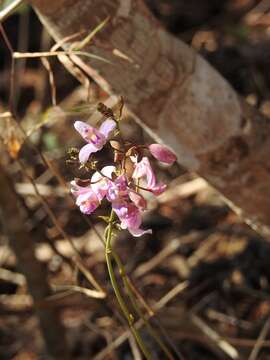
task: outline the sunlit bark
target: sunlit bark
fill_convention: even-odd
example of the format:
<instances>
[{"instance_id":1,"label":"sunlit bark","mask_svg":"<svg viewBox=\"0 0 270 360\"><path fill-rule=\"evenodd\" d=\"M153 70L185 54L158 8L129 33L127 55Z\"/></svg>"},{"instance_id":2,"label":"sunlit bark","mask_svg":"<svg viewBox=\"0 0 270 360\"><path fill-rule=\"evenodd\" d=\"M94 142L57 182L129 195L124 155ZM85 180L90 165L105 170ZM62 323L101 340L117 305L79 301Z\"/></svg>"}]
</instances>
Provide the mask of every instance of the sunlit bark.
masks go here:
<instances>
[{"instance_id":1,"label":"sunlit bark","mask_svg":"<svg viewBox=\"0 0 270 360\"><path fill-rule=\"evenodd\" d=\"M195 171L205 178L225 196L239 213L262 233L268 237L270 221L269 213L270 207L270 160L269 156L270 144L270 123L241 100L227 82L204 60L189 47L165 31L151 15L141 0L32 0L44 24L53 37L57 40L64 38L81 30L90 31L109 15L111 19L110 23L96 36L92 44L84 49L111 61L111 64L96 60L74 57L74 60L106 90L110 93L123 95L126 103L144 125L159 139L173 148L178 155L180 163L190 170Z\"/></svg>"}]
</instances>

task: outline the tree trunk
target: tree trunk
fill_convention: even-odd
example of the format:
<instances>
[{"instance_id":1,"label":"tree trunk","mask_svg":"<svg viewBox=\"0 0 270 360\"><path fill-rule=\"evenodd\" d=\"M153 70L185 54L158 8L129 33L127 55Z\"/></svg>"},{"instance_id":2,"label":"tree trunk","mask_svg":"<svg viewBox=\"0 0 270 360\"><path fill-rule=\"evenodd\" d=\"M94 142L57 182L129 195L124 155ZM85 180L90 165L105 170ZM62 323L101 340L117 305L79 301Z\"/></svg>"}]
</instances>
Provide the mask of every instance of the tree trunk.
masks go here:
<instances>
[{"instance_id":1,"label":"tree trunk","mask_svg":"<svg viewBox=\"0 0 270 360\"><path fill-rule=\"evenodd\" d=\"M97 34L92 44L83 49L111 61L111 64L96 60L73 56L73 60L78 64L109 93L123 95L128 106L157 139L171 146L178 155L179 162L189 170L195 171L206 179L227 198L236 211L265 236L269 235L270 218L268 214L270 207L270 159L269 155L270 135L270 123L240 99L230 86L208 63L182 42L166 32L152 16L141 0L31 0L46 28L57 41L81 30L90 31L109 15L111 19L104 29Z\"/></svg>"},{"instance_id":2,"label":"tree trunk","mask_svg":"<svg viewBox=\"0 0 270 360\"><path fill-rule=\"evenodd\" d=\"M51 306L42 304L45 298L51 294L51 291L47 281L45 269L35 257L33 240L26 230L21 207L16 194L9 179L0 163L0 222L9 239L9 243L16 256L19 269L25 277L28 285L29 292L33 298L36 311L40 324L42 332L50 359L68 359L67 355L68 351L66 346L64 330L60 322L56 309Z\"/></svg>"}]
</instances>

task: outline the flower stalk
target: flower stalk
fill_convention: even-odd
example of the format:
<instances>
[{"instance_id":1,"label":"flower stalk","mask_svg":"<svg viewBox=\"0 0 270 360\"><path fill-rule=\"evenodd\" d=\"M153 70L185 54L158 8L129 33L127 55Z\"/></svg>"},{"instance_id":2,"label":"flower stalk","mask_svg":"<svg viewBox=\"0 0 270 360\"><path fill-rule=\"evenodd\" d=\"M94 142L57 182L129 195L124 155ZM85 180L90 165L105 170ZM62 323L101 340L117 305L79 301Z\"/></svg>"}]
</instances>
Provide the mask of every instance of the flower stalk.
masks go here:
<instances>
[{"instance_id":1,"label":"flower stalk","mask_svg":"<svg viewBox=\"0 0 270 360\"><path fill-rule=\"evenodd\" d=\"M176 159L175 154L164 145L154 144L147 146L126 142L121 134L120 123L123 106L123 100L121 99L120 115L116 116L113 110L100 103L98 110L107 118L97 129L82 121L76 121L74 126L86 143L80 150L73 149L71 158L72 162L78 160L82 169L95 171L88 180L76 179L71 183L71 191L76 199L76 203L84 214L91 215L100 205L105 198L111 205L111 215L100 217L108 224L105 230L105 256L109 275L114 292L120 307L140 348L147 360L151 359L151 355L145 345L140 334L134 325L135 319L128 306L118 284L114 271L113 260L116 264L127 295L135 312L143 321L149 333L155 340L169 359L173 359L172 355L148 321L136 300L137 295L127 278L123 264L117 254L113 251L111 243L114 228L128 230L132 236L137 237L152 233L151 229L142 230L142 213L147 209L147 202L140 191L147 191L155 195L159 195L166 189L166 185L158 182L147 155L150 154L160 161L171 165ZM114 157L114 165L108 165L100 169L94 154L102 149L106 143L110 144Z\"/></svg>"},{"instance_id":2,"label":"flower stalk","mask_svg":"<svg viewBox=\"0 0 270 360\"><path fill-rule=\"evenodd\" d=\"M122 279L125 289L133 307L138 316L143 320L143 322L149 333L157 343L166 355L167 356L169 360L174 360L174 358L170 351L159 336L158 334L153 328L146 317L144 315L142 311L138 305L134 295L132 287L131 287L127 277L126 274L124 266L121 261L121 260L118 255L114 252L113 251L113 256L116 263L118 267L119 273Z\"/></svg>"},{"instance_id":3,"label":"flower stalk","mask_svg":"<svg viewBox=\"0 0 270 360\"><path fill-rule=\"evenodd\" d=\"M114 212L112 209L109 222L107 229L105 232L105 254L108 271L110 278L111 283L120 307L130 327L131 331L135 338L141 350L145 356L147 360L151 360L152 358L150 352L146 348L141 336L138 331L134 326L134 318L133 314L129 311L128 307L122 295L115 276L112 263L112 250L111 241L113 232Z\"/></svg>"}]
</instances>

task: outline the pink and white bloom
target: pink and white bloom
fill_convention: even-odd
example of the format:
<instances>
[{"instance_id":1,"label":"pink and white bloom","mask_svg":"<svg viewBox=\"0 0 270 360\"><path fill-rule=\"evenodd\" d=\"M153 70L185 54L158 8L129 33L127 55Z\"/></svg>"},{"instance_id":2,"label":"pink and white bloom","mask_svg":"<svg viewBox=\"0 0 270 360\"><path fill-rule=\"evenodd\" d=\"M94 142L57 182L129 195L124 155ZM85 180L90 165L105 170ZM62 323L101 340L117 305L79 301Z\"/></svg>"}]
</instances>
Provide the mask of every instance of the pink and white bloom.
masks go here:
<instances>
[{"instance_id":1,"label":"pink and white bloom","mask_svg":"<svg viewBox=\"0 0 270 360\"><path fill-rule=\"evenodd\" d=\"M146 147L142 145L123 144L123 147L119 142L120 146L118 157L114 159L116 166L106 166L99 171L94 172L91 179L85 180L79 179L71 182L71 192L76 198L76 203L80 208L81 212L87 214L91 214L101 203L104 197L110 202L113 210L119 219L121 228L126 229L134 236L138 237L144 234L152 233L151 229L145 230L141 228L142 222L142 213L147 208L147 203L145 199L140 193L140 189L150 191L155 195L159 195L166 189L166 185L162 183L158 183L148 157L145 156L141 158ZM111 117L103 122L99 129L81 121L77 121L73 124L75 128L87 143L79 152L79 159L80 163L85 164L88 160L91 154L101 150L109 139L112 132L116 129L117 125L116 121ZM153 157L164 163L171 164L176 161L176 156L166 145L152 144L147 147ZM125 159L130 158L134 165L132 176L129 170L126 166ZM118 147L115 148L111 142L112 150L117 151Z\"/></svg>"},{"instance_id":2,"label":"pink and white bloom","mask_svg":"<svg viewBox=\"0 0 270 360\"><path fill-rule=\"evenodd\" d=\"M74 123L74 127L88 144L82 147L79 153L79 161L83 164L87 162L91 154L100 150L101 150L107 141L111 133L116 127L116 122L111 119L106 119L101 125L99 129L97 129L82 121L77 121Z\"/></svg>"},{"instance_id":3,"label":"pink and white bloom","mask_svg":"<svg viewBox=\"0 0 270 360\"><path fill-rule=\"evenodd\" d=\"M160 161L170 165L174 163L177 159L177 157L175 153L170 150L167 146L159 144L152 144L148 146L149 150L153 156L155 158Z\"/></svg>"},{"instance_id":4,"label":"pink and white bloom","mask_svg":"<svg viewBox=\"0 0 270 360\"><path fill-rule=\"evenodd\" d=\"M81 212L87 214L91 214L100 204L103 198L106 196L108 189L111 185L111 180L108 179L108 177L111 178L112 174L115 170L115 166L107 166L102 169L102 173L105 176L102 176L99 172L95 172L92 176L90 185L86 186L80 186L74 181L71 182L71 192L76 198L76 203L80 208Z\"/></svg>"},{"instance_id":5,"label":"pink and white bloom","mask_svg":"<svg viewBox=\"0 0 270 360\"><path fill-rule=\"evenodd\" d=\"M85 214L91 214L99 206L100 202L96 194L91 187L92 186L85 186L85 187L77 185L75 181L71 181L71 190L72 194L76 197L76 205L79 206L81 212Z\"/></svg>"},{"instance_id":6,"label":"pink and white bloom","mask_svg":"<svg viewBox=\"0 0 270 360\"><path fill-rule=\"evenodd\" d=\"M119 177L115 179L115 181L111 183L108 189L107 195L107 199L111 202L122 201L129 201L133 202L135 206L139 208L141 210L145 210L147 205L146 201L143 196L134 190L129 187L127 179L125 175L120 175Z\"/></svg>"},{"instance_id":7,"label":"pink and white bloom","mask_svg":"<svg viewBox=\"0 0 270 360\"><path fill-rule=\"evenodd\" d=\"M142 219L141 211L146 209L146 201L143 197L133 189L129 188L127 179L125 175L119 175L113 182L112 176L115 171L115 166L106 166L99 172L95 172L92 177L90 185L85 186L80 186L74 181L71 182L71 191L76 198L76 204L80 207L81 213L90 214L98 207L105 196L111 202L112 206L120 221L120 225L122 229L127 229L133 236L138 237L144 234L153 232L150 229L146 230L141 229Z\"/></svg>"},{"instance_id":8,"label":"pink and white bloom","mask_svg":"<svg viewBox=\"0 0 270 360\"><path fill-rule=\"evenodd\" d=\"M129 189L129 193L128 194L131 201L135 204L137 208L141 210L145 210L147 206L147 203L144 197L139 193L131 189Z\"/></svg>"},{"instance_id":9,"label":"pink and white bloom","mask_svg":"<svg viewBox=\"0 0 270 360\"><path fill-rule=\"evenodd\" d=\"M81 212L88 215L94 212L100 204L99 200L94 192L90 190L89 192L79 195L76 200L76 203L79 207Z\"/></svg>"},{"instance_id":10,"label":"pink and white bloom","mask_svg":"<svg viewBox=\"0 0 270 360\"><path fill-rule=\"evenodd\" d=\"M147 157L143 157L141 161L135 164L135 168L132 177L135 179L145 179L146 181L146 186L147 190L151 191L153 194L158 195L165 191L166 187L166 185L162 183L157 183L156 177L151 166L148 158Z\"/></svg>"},{"instance_id":11,"label":"pink and white bloom","mask_svg":"<svg viewBox=\"0 0 270 360\"><path fill-rule=\"evenodd\" d=\"M100 172L95 172L92 177L91 180L91 187L96 194L100 201L107 195L109 188L113 187L112 175L115 171L115 166L104 166Z\"/></svg>"},{"instance_id":12,"label":"pink and white bloom","mask_svg":"<svg viewBox=\"0 0 270 360\"><path fill-rule=\"evenodd\" d=\"M111 202L113 202L118 200L122 198L122 199L127 198L128 194L128 187L127 180L125 175L120 175L111 183L109 189L108 188L107 199Z\"/></svg>"},{"instance_id":13,"label":"pink and white bloom","mask_svg":"<svg viewBox=\"0 0 270 360\"><path fill-rule=\"evenodd\" d=\"M134 204L130 202L120 201L121 202L116 202L112 203L112 206L120 221L121 221L120 225L122 229L127 229L134 237L138 237L143 235L146 234L151 234L152 230L150 229L144 230L140 228L140 227L142 223L142 218L141 213L135 204Z\"/></svg>"}]
</instances>

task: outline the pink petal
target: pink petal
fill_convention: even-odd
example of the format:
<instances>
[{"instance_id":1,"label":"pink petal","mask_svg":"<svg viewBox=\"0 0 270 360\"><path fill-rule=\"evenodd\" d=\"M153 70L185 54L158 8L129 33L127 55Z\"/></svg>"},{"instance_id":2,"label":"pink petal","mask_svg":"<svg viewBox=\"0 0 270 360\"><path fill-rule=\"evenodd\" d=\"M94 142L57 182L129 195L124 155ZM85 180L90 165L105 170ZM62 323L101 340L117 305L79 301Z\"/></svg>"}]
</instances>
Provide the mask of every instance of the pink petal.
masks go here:
<instances>
[{"instance_id":1,"label":"pink petal","mask_svg":"<svg viewBox=\"0 0 270 360\"><path fill-rule=\"evenodd\" d=\"M75 129L78 131L85 141L89 142L88 143L93 145L97 150L101 150L103 146L104 146L106 142L106 138L103 133L100 132L100 131L84 122L80 121L76 121L74 124Z\"/></svg>"},{"instance_id":2,"label":"pink petal","mask_svg":"<svg viewBox=\"0 0 270 360\"><path fill-rule=\"evenodd\" d=\"M125 202L120 202L118 203L114 203L112 204L115 211L121 222L120 226L121 226L122 229L127 229L134 237L138 237L146 233L151 233L151 229L145 230L140 229L140 226L142 222L141 214L139 210L134 204Z\"/></svg>"},{"instance_id":3,"label":"pink petal","mask_svg":"<svg viewBox=\"0 0 270 360\"><path fill-rule=\"evenodd\" d=\"M142 195L138 193L133 190L130 190L129 193L129 197L130 199L139 209L144 210L146 209L147 203L143 196Z\"/></svg>"},{"instance_id":4,"label":"pink petal","mask_svg":"<svg viewBox=\"0 0 270 360\"><path fill-rule=\"evenodd\" d=\"M166 184L160 183L155 186L156 187L151 188L151 192L155 195L157 196L164 192L166 190L167 186Z\"/></svg>"},{"instance_id":5,"label":"pink petal","mask_svg":"<svg viewBox=\"0 0 270 360\"><path fill-rule=\"evenodd\" d=\"M83 213L87 214L91 214L99 205L100 204L98 199L94 192L92 191L87 192L89 193L82 194L77 197L76 204L80 207L80 211Z\"/></svg>"},{"instance_id":6,"label":"pink petal","mask_svg":"<svg viewBox=\"0 0 270 360\"><path fill-rule=\"evenodd\" d=\"M136 179L142 178L145 177L146 179L147 184L147 188L151 189L152 188L155 186L156 186L156 179L155 175L151 166L148 158L147 157L143 157L141 161L135 165L135 168L132 177Z\"/></svg>"},{"instance_id":7,"label":"pink petal","mask_svg":"<svg viewBox=\"0 0 270 360\"><path fill-rule=\"evenodd\" d=\"M107 198L110 202L121 201L126 200L128 196L128 191L127 180L125 175L120 175L122 176L119 176L112 182L110 187L108 191Z\"/></svg>"},{"instance_id":8,"label":"pink petal","mask_svg":"<svg viewBox=\"0 0 270 360\"><path fill-rule=\"evenodd\" d=\"M126 228L130 228L137 229L139 228L142 222L142 218L139 210L136 206L132 204L128 204L128 211L126 215L122 220L122 221L126 227Z\"/></svg>"},{"instance_id":9,"label":"pink petal","mask_svg":"<svg viewBox=\"0 0 270 360\"><path fill-rule=\"evenodd\" d=\"M177 157L174 152L172 152L169 148L164 145L158 144L152 144L148 147L152 155L158 160L165 163L169 164L173 164L177 159Z\"/></svg>"},{"instance_id":10,"label":"pink petal","mask_svg":"<svg viewBox=\"0 0 270 360\"><path fill-rule=\"evenodd\" d=\"M80 188L76 183L74 180L70 182L71 188L70 190L71 192L74 196L78 196L80 193Z\"/></svg>"},{"instance_id":11,"label":"pink petal","mask_svg":"<svg viewBox=\"0 0 270 360\"><path fill-rule=\"evenodd\" d=\"M155 175L151 166L148 158L147 157L143 157L141 161L135 165L135 168L132 177L135 179L145 178L146 180L147 186L146 184L147 189L153 193L153 194L158 195L162 193L166 188L166 185L162 183L157 184L157 181Z\"/></svg>"},{"instance_id":12,"label":"pink petal","mask_svg":"<svg viewBox=\"0 0 270 360\"><path fill-rule=\"evenodd\" d=\"M142 159L140 162L136 163L135 164L134 172L133 172L132 176L134 179L138 179L145 176L146 174L145 164Z\"/></svg>"},{"instance_id":13,"label":"pink petal","mask_svg":"<svg viewBox=\"0 0 270 360\"><path fill-rule=\"evenodd\" d=\"M85 163L87 162L91 154L99 150L92 144L86 144L86 145L82 147L79 153L79 161L84 164Z\"/></svg>"},{"instance_id":14,"label":"pink petal","mask_svg":"<svg viewBox=\"0 0 270 360\"><path fill-rule=\"evenodd\" d=\"M100 180L96 183L91 185L94 193L95 193L99 200L100 201L106 196L109 186L109 180L105 178L100 178Z\"/></svg>"},{"instance_id":15,"label":"pink petal","mask_svg":"<svg viewBox=\"0 0 270 360\"><path fill-rule=\"evenodd\" d=\"M152 234L152 230L150 229L144 230L139 228L137 229L129 228L128 230L131 234L131 235L135 237L139 237L145 234Z\"/></svg>"},{"instance_id":16,"label":"pink petal","mask_svg":"<svg viewBox=\"0 0 270 360\"><path fill-rule=\"evenodd\" d=\"M91 186L94 192L97 196L100 201L106 196L112 182L108 179L107 178L102 176L99 172L95 172L92 177L91 180L92 185ZM105 166L101 171L101 173L110 178L111 178L112 174L115 170L115 166Z\"/></svg>"},{"instance_id":17,"label":"pink petal","mask_svg":"<svg viewBox=\"0 0 270 360\"><path fill-rule=\"evenodd\" d=\"M121 227L124 229L128 228L126 227L131 227L135 228L140 226L142 221L141 218L140 213L138 209L134 204L126 202L127 201L120 201L118 202L113 202L112 205L117 215L121 221Z\"/></svg>"},{"instance_id":18,"label":"pink petal","mask_svg":"<svg viewBox=\"0 0 270 360\"><path fill-rule=\"evenodd\" d=\"M84 122L80 121L76 121L74 124L74 127L84 139L87 139L88 135L93 133L94 128L88 124Z\"/></svg>"},{"instance_id":19,"label":"pink petal","mask_svg":"<svg viewBox=\"0 0 270 360\"><path fill-rule=\"evenodd\" d=\"M114 120L108 119L101 124L99 130L105 137L107 139L112 131L116 128L116 122Z\"/></svg>"},{"instance_id":20,"label":"pink petal","mask_svg":"<svg viewBox=\"0 0 270 360\"><path fill-rule=\"evenodd\" d=\"M80 195L88 192L91 191L91 188L88 186L83 187L78 185L74 180L73 181L72 180L70 184L71 186L71 192L74 196L78 197Z\"/></svg>"},{"instance_id":21,"label":"pink petal","mask_svg":"<svg viewBox=\"0 0 270 360\"><path fill-rule=\"evenodd\" d=\"M119 218L120 220L124 218L127 214L128 212L127 203L124 201L119 200L121 201L116 201L112 203L112 207L115 212Z\"/></svg>"},{"instance_id":22,"label":"pink petal","mask_svg":"<svg viewBox=\"0 0 270 360\"><path fill-rule=\"evenodd\" d=\"M106 166L102 168L101 173L110 178L112 178L112 174L115 172L116 168L115 166Z\"/></svg>"}]
</instances>

